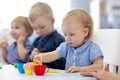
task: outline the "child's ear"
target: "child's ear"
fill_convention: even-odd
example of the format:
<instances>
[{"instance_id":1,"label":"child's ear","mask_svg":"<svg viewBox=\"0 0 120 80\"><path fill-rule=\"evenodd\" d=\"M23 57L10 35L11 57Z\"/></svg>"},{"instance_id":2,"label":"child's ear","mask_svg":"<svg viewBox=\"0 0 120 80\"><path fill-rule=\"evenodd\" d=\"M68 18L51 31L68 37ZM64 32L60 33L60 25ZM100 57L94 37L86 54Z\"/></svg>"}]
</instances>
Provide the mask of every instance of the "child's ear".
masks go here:
<instances>
[{"instance_id":1,"label":"child's ear","mask_svg":"<svg viewBox=\"0 0 120 80\"><path fill-rule=\"evenodd\" d=\"M51 20L52 24L54 24L55 20L53 17Z\"/></svg>"},{"instance_id":2,"label":"child's ear","mask_svg":"<svg viewBox=\"0 0 120 80\"><path fill-rule=\"evenodd\" d=\"M84 28L84 36L87 36L89 32L89 29L88 28Z\"/></svg>"}]
</instances>

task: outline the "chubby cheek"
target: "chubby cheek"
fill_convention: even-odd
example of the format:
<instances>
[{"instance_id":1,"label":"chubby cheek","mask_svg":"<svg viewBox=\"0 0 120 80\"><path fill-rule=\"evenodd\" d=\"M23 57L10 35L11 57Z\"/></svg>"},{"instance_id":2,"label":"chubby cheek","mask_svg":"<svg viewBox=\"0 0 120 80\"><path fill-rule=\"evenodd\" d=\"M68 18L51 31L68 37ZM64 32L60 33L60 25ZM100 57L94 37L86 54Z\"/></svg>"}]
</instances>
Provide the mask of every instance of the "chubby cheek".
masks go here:
<instances>
[{"instance_id":1,"label":"chubby cheek","mask_svg":"<svg viewBox=\"0 0 120 80\"><path fill-rule=\"evenodd\" d=\"M37 30L34 31L38 34L37 35L41 36L40 32Z\"/></svg>"},{"instance_id":2,"label":"chubby cheek","mask_svg":"<svg viewBox=\"0 0 120 80\"><path fill-rule=\"evenodd\" d=\"M15 39L17 39L20 35L19 34L14 32L10 32L11 36Z\"/></svg>"},{"instance_id":3,"label":"chubby cheek","mask_svg":"<svg viewBox=\"0 0 120 80\"><path fill-rule=\"evenodd\" d=\"M13 31L12 32L11 30L10 35L13 36Z\"/></svg>"}]
</instances>

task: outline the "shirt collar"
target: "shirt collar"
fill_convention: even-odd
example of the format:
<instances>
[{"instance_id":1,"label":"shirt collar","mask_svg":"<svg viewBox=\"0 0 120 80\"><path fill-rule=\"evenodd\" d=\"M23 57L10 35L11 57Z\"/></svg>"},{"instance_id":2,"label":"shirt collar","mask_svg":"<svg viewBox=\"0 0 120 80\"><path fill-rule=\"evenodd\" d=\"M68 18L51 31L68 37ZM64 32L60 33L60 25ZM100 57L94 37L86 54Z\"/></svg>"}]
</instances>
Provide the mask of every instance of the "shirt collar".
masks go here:
<instances>
[{"instance_id":1,"label":"shirt collar","mask_svg":"<svg viewBox=\"0 0 120 80\"><path fill-rule=\"evenodd\" d=\"M56 29L55 31L48 35L49 36L43 37L41 35L41 38L46 40L50 38L52 36L57 33Z\"/></svg>"},{"instance_id":2,"label":"shirt collar","mask_svg":"<svg viewBox=\"0 0 120 80\"><path fill-rule=\"evenodd\" d=\"M77 52L81 52L82 51L86 48L91 44L91 41L88 41L86 42L81 46L76 49L72 47L71 46L72 50L73 50Z\"/></svg>"}]
</instances>

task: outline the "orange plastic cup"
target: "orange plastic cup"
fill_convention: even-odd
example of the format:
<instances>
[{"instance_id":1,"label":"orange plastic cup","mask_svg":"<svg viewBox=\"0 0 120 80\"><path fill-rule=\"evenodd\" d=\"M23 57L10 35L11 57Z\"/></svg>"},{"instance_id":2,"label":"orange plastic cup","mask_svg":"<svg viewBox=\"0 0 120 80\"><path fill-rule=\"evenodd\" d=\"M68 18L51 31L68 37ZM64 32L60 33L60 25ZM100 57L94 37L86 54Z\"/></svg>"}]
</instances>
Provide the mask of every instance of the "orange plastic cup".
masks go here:
<instances>
[{"instance_id":1,"label":"orange plastic cup","mask_svg":"<svg viewBox=\"0 0 120 80\"><path fill-rule=\"evenodd\" d=\"M33 66L40 65L35 63L36 62L30 62L30 64L32 64Z\"/></svg>"}]
</instances>

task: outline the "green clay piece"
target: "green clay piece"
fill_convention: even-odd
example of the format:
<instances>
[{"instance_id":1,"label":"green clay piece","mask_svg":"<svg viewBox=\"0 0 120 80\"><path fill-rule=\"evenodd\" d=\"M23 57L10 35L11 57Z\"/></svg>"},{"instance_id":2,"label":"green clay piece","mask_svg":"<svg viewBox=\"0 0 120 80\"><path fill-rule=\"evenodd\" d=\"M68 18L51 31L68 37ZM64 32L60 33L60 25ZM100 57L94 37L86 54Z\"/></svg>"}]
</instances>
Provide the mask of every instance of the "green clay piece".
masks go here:
<instances>
[{"instance_id":1,"label":"green clay piece","mask_svg":"<svg viewBox=\"0 0 120 80\"><path fill-rule=\"evenodd\" d=\"M2 69L2 66L0 66L0 69Z\"/></svg>"},{"instance_id":2,"label":"green clay piece","mask_svg":"<svg viewBox=\"0 0 120 80\"><path fill-rule=\"evenodd\" d=\"M16 64L15 62L14 67L17 68L17 63Z\"/></svg>"}]
</instances>

